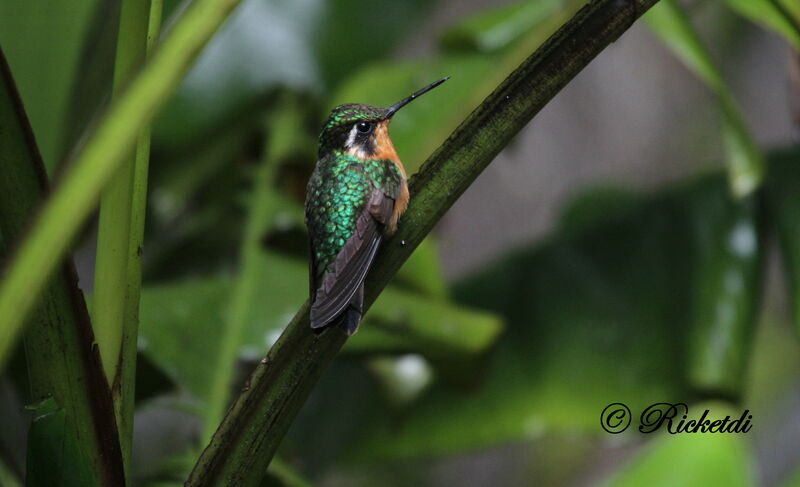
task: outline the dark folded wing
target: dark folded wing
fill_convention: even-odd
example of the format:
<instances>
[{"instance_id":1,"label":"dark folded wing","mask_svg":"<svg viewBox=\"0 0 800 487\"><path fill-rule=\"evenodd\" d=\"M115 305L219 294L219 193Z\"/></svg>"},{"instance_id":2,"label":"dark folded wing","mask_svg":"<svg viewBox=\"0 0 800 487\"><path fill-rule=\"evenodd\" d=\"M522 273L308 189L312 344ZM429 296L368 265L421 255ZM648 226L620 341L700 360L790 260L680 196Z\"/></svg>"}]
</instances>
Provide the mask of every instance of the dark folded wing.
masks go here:
<instances>
[{"instance_id":1,"label":"dark folded wing","mask_svg":"<svg viewBox=\"0 0 800 487\"><path fill-rule=\"evenodd\" d=\"M313 258L313 242L312 247L311 279L313 300L310 315L312 328L324 327L336 318L351 302L362 285L380 244L382 232L382 223L389 220L394 206L394 201L378 189L373 189L369 201L357 219L355 231L340 250L335 259L331 270L323 275L320 279L316 279Z\"/></svg>"}]
</instances>

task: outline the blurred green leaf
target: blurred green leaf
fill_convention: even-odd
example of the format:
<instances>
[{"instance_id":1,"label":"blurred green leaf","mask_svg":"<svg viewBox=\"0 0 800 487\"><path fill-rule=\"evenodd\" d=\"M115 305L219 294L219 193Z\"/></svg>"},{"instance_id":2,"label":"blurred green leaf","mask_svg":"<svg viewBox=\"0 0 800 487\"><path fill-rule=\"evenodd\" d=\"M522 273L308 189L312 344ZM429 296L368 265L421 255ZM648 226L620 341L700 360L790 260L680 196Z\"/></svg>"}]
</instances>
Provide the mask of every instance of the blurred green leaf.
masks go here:
<instances>
[{"instance_id":1,"label":"blurred green leaf","mask_svg":"<svg viewBox=\"0 0 800 487\"><path fill-rule=\"evenodd\" d=\"M730 197L722 181L710 181L701 190L688 193L685 198L695 209L689 216L692 236L692 281L690 289L691 303L689 350L689 379L693 387L707 394L726 395L734 399L741 394L760 302L763 260L763 227L760 223L758 198L751 197L736 201Z\"/></svg>"},{"instance_id":2,"label":"blurred green leaf","mask_svg":"<svg viewBox=\"0 0 800 487\"><path fill-rule=\"evenodd\" d=\"M450 133L491 91L502 79L504 75L515 67L562 25L580 5L574 1L559 2L562 8L550 7L540 14L523 16L514 27L515 37L502 48L489 53L445 52L430 59L411 62L377 62L368 65L349 76L331 96L327 104L330 109L338 104L356 102L384 106L392 104L435 79L448 75L452 76L447 85L432 92L420 101L408 105L392 120L390 136L409 175L416 172L426 157L441 144ZM495 13L489 12L486 24L492 24ZM475 16L472 21L483 24L482 16Z\"/></svg>"},{"instance_id":3,"label":"blurred green leaf","mask_svg":"<svg viewBox=\"0 0 800 487\"><path fill-rule=\"evenodd\" d=\"M434 238L428 238L421 243L399 271L393 280L393 284L427 296L445 299L448 293L446 283L440 267L438 249Z\"/></svg>"},{"instance_id":4,"label":"blurred green leaf","mask_svg":"<svg viewBox=\"0 0 800 487\"><path fill-rule=\"evenodd\" d=\"M708 193L728 199L724 189L709 192L709 188L725 188L722 178L715 176L647 198L609 208L601 225L591 205L577 204L568 212L570 221L595 222L590 225L567 226L568 232L552 236L544 246L519 249L457 285L458 300L501 314L507 327L484 370L468 392L439 387L429 390L398 422L375 416L364 428L365 436L352 453L354 459L414 457L455 452L511 441L536 438L547 432L580 431L602 435L597 416L608 403L621 402L639 410L655 401L675 399L686 400L693 394L687 387L692 282L692 269L710 256L690 251L704 238L696 222L711 221L718 209L704 200Z\"/></svg>"},{"instance_id":5,"label":"blurred green leaf","mask_svg":"<svg viewBox=\"0 0 800 487\"><path fill-rule=\"evenodd\" d=\"M97 354L93 352L93 336L86 305L77 284L77 278L71 259L67 258L39 294L40 301L31 314L24 334L25 364L24 389L31 403L51 396L69 414L74 427L64 433L76 436L64 442L80 440L91 463L93 475L108 482L122 481L123 474L111 397ZM45 169L3 53L0 51L0 173L0 261L9 259L8 249L14 248L29 229L32 217L49 191ZM39 469L35 462L50 463L43 457L28 457L28 468ZM0 338L0 347L13 346L14 338ZM9 317L2 315L0 321Z\"/></svg>"},{"instance_id":6,"label":"blurred green leaf","mask_svg":"<svg viewBox=\"0 0 800 487\"><path fill-rule=\"evenodd\" d=\"M750 453L743 434L728 434L700 433L695 434L658 435L637 456L606 484L609 487L635 487L642 486L663 487L680 485L684 487L745 487L757 485ZM711 413L708 418L721 418L727 415L738 418L741 413L719 403L693 405L690 410L694 419L694 413L708 408Z\"/></svg>"},{"instance_id":7,"label":"blurred green leaf","mask_svg":"<svg viewBox=\"0 0 800 487\"><path fill-rule=\"evenodd\" d=\"M392 0L339 0L335 2L322 2L322 14L312 34L315 58L320 70L321 77L327 90L334 88L344 79L348 77L364 63L386 55L404 38L415 34L426 19L425 14L436 4L436 0L408 0L400 2Z\"/></svg>"},{"instance_id":8,"label":"blurred green leaf","mask_svg":"<svg viewBox=\"0 0 800 487\"><path fill-rule=\"evenodd\" d=\"M567 205L560 216L558 231L565 234L579 234L595 226L606 224L609 215L620 215L629 209L633 211L643 203L645 196L630 190L610 186L590 188L576 195Z\"/></svg>"},{"instance_id":9,"label":"blurred green leaf","mask_svg":"<svg viewBox=\"0 0 800 487\"><path fill-rule=\"evenodd\" d=\"M141 351L172 380L202 399L208 397L209 379L213 373L211 357L216 357L219 339L224 331L221 327L224 322L224 311L230 285L229 280L196 280L178 284L143 287L141 299L139 345Z\"/></svg>"},{"instance_id":10,"label":"blurred green leaf","mask_svg":"<svg viewBox=\"0 0 800 487\"><path fill-rule=\"evenodd\" d=\"M800 377L800 343L797 339L796 331L787 325L787 317L779 310L775 310L765 307L765 317L756 328L751 364L747 373L747 384L746 393L739 402L758 414L758 418L781 418L786 412L783 406L787 393ZM782 429L781 422L768 422L761 434L769 435L773 431Z\"/></svg>"},{"instance_id":11,"label":"blurred green leaf","mask_svg":"<svg viewBox=\"0 0 800 487\"><path fill-rule=\"evenodd\" d=\"M29 461L26 476L26 485L32 487L50 487L55 486L72 487L90 487L99 484L94 476L88 459L83 450L83 446L78 439L72 419L59 407L54 399L49 398L31 407L33 414L33 421L29 431L27 457ZM46 457L48 462L35 461Z\"/></svg>"},{"instance_id":12,"label":"blurred green leaf","mask_svg":"<svg viewBox=\"0 0 800 487\"><path fill-rule=\"evenodd\" d=\"M63 140L69 129L65 123L70 105L70 97L73 92L78 73L78 60L95 10L101 6L99 0L53 0L43 1L21 0L3 0L0 4L0 42L7 57L34 131L40 152L47 168L51 170L61 161Z\"/></svg>"},{"instance_id":13,"label":"blurred green leaf","mask_svg":"<svg viewBox=\"0 0 800 487\"><path fill-rule=\"evenodd\" d=\"M273 485L277 487L309 487L312 485L289 465L277 456L270 464L268 468L267 475L264 485L267 486Z\"/></svg>"},{"instance_id":14,"label":"blurred green leaf","mask_svg":"<svg viewBox=\"0 0 800 487\"><path fill-rule=\"evenodd\" d=\"M1 457L0 460L0 485L7 487L22 487L23 483L15 474L9 466L5 462Z\"/></svg>"},{"instance_id":15,"label":"blurred green leaf","mask_svg":"<svg viewBox=\"0 0 800 487\"><path fill-rule=\"evenodd\" d=\"M561 8L565 0L541 0L533 2L528 1L495 7L460 21L445 32L441 40L443 47L456 50L465 49L481 52L491 52L503 48L530 31L532 27L545 20Z\"/></svg>"},{"instance_id":16,"label":"blurred green leaf","mask_svg":"<svg viewBox=\"0 0 800 487\"><path fill-rule=\"evenodd\" d=\"M214 367L220 341L226 330L222 328L232 284L228 278L209 278L143 288L140 331L142 351L173 380L203 400L208 399L210 378L215 372ZM365 317L365 324L344 349L359 353L419 351L437 357L478 353L490 346L500 331L499 319L491 314L471 311L442 302L395 289L388 289ZM259 299L244 317L245 326L239 357L257 361L275 341L286 324L307 297L307 269L304 263L273 256L257 277L259 293L265 299Z\"/></svg>"},{"instance_id":17,"label":"blurred green leaf","mask_svg":"<svg viewBox=\"0 0 800 487\"><path fill-rule=\"evenodd\" d=\"M292 212L292 204L276 184L281 162L297 154L300 158L314 153L309 149L313 142L303 128L304 122L302 97L292 94L280 96L275 108L265 122L265 131L268 135L260 162L254 171L247 204L247 214L239 248L238 271L235 277L229 303L226 307L225 332L220 339L213 373L209 378L211 388L203 418L204 430L201 444L210 439L224 415L234 379L235 364L252 311L263 298L261 282L266 274L274 270L275 265L263 245L264 236L274 229L278 215Z\"/></svg>"},{"instance_id":18,"label":"blurred green leaf","mask_svg":"<svg viewBox=\"0 0 800 487\"><path fill-rule=\"evenodd\" d=\"M70 152L90 124L110 98L122 0L95 1L97 5L93 12L81 42L80 54L76 62L76 74L75 81L68 96L67 105L63 122L64 128L56 156L57 162L66 159Z\"/></svg>"},{"instance_id":19,"label":"blurred green leaf","mask_svg":"<svg viewBox=\"0 0 800 487\"><path fill-rule=\"evenodd\" d=\"M781 483L780 482L780 487L800 487L800 467L795 469L793 473L786 479Z\"/></svg>"},{"instance_id":20,"label":"blurred green leaf","mask_svg":"<svg viewBox=\"0 0 800 487\"><path fill-rule=\"evenodd\" d=\"M683 9L673 0L662 0L651 9L644 17L650 27L676 56L705 83L718 97L721 112L722 140L725 149L731 190L736 197L745 197L758 187L763 177L764 167L763 158L746 126L740 109L725 81L718 71Z\"/></svg>"},{"instance_id":21,"label":"blurred green leaf","mask_svg":"<svg viewBox=\"0 0 800 487\"><path fill-rule=\"evenodd\" d=\"M800 24L797 17L793 17L790 9L792 5L796 12L799 8L797 2L788 1L782 4L780 0L724 0L724 3L737 12L755 22L780 34L792 45L795 50L800 50Z\"/></svg>"},{"instance_id":22,"label":"blurred green leaf","mask_svg":"<svg viewBox=\"0 0 800 487\"><path fill-rule=\"evenodd\" d=\"M71 164L50 196L41 207L27 234L18 245L16 254L7 267L0 285L0 311L0 333L4 338L0 340L0 361L5 360L38 296L94 207L101 191L125 159L128 151L133 149L141 132L174 89L199 52L241 0L195 0L187 8L179 20L173 25L154 53L130 81L126 89L109 107L83 143L78 145Z\"/></svg>"},{"instance_id":23,"label":"blurred green leaf","mask_svg":"<svg viewBox=\"0 0 800 487\"><path fill-rule=\"evenodd\" d=\"M800 331L800 200L797 196L797 189L800 185L800 153L796 150L777 153L767 181L766 192L769 218L776 232L780 246L782 269L787 282L787 287L791 305L791 314L796 330Z\"/></svg>"},{"instance_id":24,"label":"blurred green leaf","mask_svg":"<svg viewBox=\"0 0 800 487\"><path fill-rule=\"evenodd\" d=\"M789 13L793 19L796 26L800 21L800 3L793 0L778 0L779 5Z\"/></svg>"},{"instance_id":25,"label":"blurred green leaf","mask_svg":"<svg viewBox=\"0 0 800 487\"><path fill-rule=\"evenodd\" d=\"M389 0L351 0L327 2L321 0L283 1L246 0L212 41L156 121L154 133L154 147L177 152L213 133L239 115L263 108L264 95L276 87L289 86L300 92L319 93L331 88L360 65L387 52L405 35L411 33L432 0L414 0L406 3Z\"/></svg>"}]
</instances>

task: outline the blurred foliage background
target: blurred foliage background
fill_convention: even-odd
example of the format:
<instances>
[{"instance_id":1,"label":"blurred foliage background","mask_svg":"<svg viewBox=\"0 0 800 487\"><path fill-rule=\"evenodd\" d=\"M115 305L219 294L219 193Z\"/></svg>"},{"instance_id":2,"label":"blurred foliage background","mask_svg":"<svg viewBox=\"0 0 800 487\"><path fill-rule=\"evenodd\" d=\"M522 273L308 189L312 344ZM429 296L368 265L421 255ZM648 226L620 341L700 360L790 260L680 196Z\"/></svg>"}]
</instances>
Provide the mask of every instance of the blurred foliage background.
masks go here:
<instances>
[{"instance_id":1,"label":"blurred foliage background","mask_svg":"<svg viewBox=\"0 0 800 487\"><path fill-rule=\"evenodd\" d=\"M792 118L800 113L800 8L791 0L710 0L662 3L604 52L531 123L460 200L392 282L316 389L284 443L267 480L278 485L528 485L561 486L605 485L800 486L800 384L798 343L800 250L800 151ZM307 296L306 241L302 209L306 181L314 165L319 125L332 107L345 101L387 105L439 76L454 77L433 96L408 107L392 124L392 139L410 174L499 82L582 5L579 0L495 1L408 0L246 0L216 35L154 123L144 259L133 465L134 485L179 485L213 432L228 401ZM4 0L0 4L0 38L51 178L58 179L63 161L110 97L119 8L115 0ZM622 401L634 412L661 401L688 402L694 417L708 407L718 416L752 411L754 428L745 435L608 435L597 420L606 404ZM24 472L27 422L24 366L12 366L0 384L0 473L13 480ZM85 227L75 256L83 290L91 295L96 235L94 224ZM165 1L165 29L183 6Z\"/></svg>"}]
</instances>

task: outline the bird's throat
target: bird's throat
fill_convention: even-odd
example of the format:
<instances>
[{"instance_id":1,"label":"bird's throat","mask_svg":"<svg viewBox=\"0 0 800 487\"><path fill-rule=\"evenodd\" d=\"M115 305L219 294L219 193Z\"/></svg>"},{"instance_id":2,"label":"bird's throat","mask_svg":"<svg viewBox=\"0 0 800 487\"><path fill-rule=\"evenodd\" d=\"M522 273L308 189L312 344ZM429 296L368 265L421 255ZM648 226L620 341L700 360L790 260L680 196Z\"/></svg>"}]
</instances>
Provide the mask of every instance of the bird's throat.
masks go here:
<instances>
[{"instance_id":1,"label":"bird's throat","mask_svg":"<svg viewBox=\"0 0 800 487\"><path fill-rule=\"evenodd\" d=\"M389 121L388 120L379 123L375 129L374 137L375 149L375 153L374 157L379 159L392 161L399 165L400 165L400 161L389 135L388 125Z\"/></svg>"},{"instance_id":2,"label":"bird's throat","mask_svg":"<svg viewBox=\"0 0 800 487\"><path fill-rule=\"evenodd\" d=\"M363 160L389 160L402 167L398 156L389 136L388 127L389 121L382 121L375 126L375 130L368 143L362 144L355 143L347 148L347 154L353 157Z\"/></svg>"}]
</instances>

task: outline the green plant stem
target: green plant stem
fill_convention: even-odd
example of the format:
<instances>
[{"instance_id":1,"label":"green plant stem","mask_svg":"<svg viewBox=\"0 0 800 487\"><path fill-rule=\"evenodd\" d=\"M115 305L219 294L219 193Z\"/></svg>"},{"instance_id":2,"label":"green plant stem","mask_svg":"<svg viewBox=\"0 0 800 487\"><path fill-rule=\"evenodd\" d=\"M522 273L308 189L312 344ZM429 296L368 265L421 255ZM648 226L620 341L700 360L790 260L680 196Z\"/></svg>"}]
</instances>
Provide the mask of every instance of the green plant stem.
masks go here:
<instances>
[{"instance_id":1,"label":"green plant stem","mask_svg":"<svg viewBox=\"0 0 800 487\"><path fill-rule=\"evenodd\" d=\"M742 112L725 80L717 69L684 10L673 0L664 0L644 18L651 28L662 40L717 96L720 107L722 127L722 139L726 154L727 171L731 193L739 199L744 199L759 187L763 179L765 162L745 124Z\"/></svg>"},{"instance_id":2,"label":"green plant stem","mask_svg":"<svg viewBox=\"0 0 800 487\"><path fill-rule=\"evenodd\" d=\"M110 391L101 367L85 302L77 284L77 277L71 261L59 259L60 269L41 291L42 300L30 317L24 339L31 398L33 402L49 397L54 399L69 417L75 429L62 434L75 434L77 438L63 438L64 444L81 444L97 485L124 485L122 460ZM47 184L44 167L5 59L0 51L0 174L0 233L1 247L10 247L20 239L37 207L45 196ZM53 468L49 458L31 458L28 462L29 468L38 469ZM3 341L2 345L10 349L12 344Z\"/></svg>"},{"instance_id":3,"label":"green plant stem","mask_svg":"<svg viewBox=\"0 0 800 487\"><path fill-rule=\"evenodd\" d=\"M142 272L141 259L144 236L150 151L150 130L145 130L140 136L136 146L136 153L134 158L130 228L127 253L127 297L125 305L125 321L123 325L121 347L119 359L118 372L112 385L112 396L115 400L115 404L121 437L123 438L123 457L127 471L130 465L132 444L135 397L136 366ZM163 0L151 0L147 32L146 53L151 52L160 31L163 6Z\"/></svg>"},{"instance_id":4,"label":"green plant stem","mask_svg":"<svg viewBox=\"0 0 800 487\"><path fill-rule=\"evenodd\" d=\"M530 119L611 42L615 40L657 0L596 0L582 9L511 74L456 130L426 162L411 182L411 201L397 234L382 245L366 283L366 304L371 304L415 248L456 200ZM255 369L209 444L199 459L186 484L190 486L225 485L257 485L287 430L320 376L345 342L346 336L337 325L316 334L309 328L307 301L268 354ZM334 419L336 411L329 411Z\"/></svg>"},{"instance_id":5,"label":"green plant stem","mask_svg":"<svg viewBox=\"0 0 800 487\"><path fill-rule=\"evenodd\" d=\"M129 242L134 163L136 154L134 153L124 161L101 194L95 268L92 316L96 339L108 382L113 385L117 374L123 329L126 317L128 241ZM112 96L118 97L134 71L144 62L150 0L123 0L121 11Z\"/></svg>"},{"instance_id":6,"label":"green plant stem","mask_svg":"<svg viewBox=\"0 0 800 487\"><path fill-rule=\"evenodd\" d=\"M266 142L262 158L253 178L253 185L240 253L239 268L232 293L223 336L219 348L216 370L211 380L211 388L205 413L203 442L210 439L223 415L229 399L234 378L234 370L242 337L256 301L263 298L261 290L265 272L269 272L274 266L262 243L262 239L272 226L276 213L280 211L279 196L276 192L276 177L281 160L298 147L303 147L314 141L301 140L305 135L300 103L289 95L284 94L270 112L265 132L271 135Z\"/></svg>"},{"instance_id":7,"label":"green plant stem","mask_svg":"<svg viewBox=\"0 0 800 487\"><path fill-rule=\"evenodd\" d=\"M101 190L119 168L135 145L141 132L152 119L156 111L167 99L204 45L240 0L195 0L185 11L156 48L152 57L128 86L124 93L112 104L76 155L62 181L44 206L7 270L0 286L0 365L5 363L27 316L39 297L45 283L69 248L79 228L96 204Z\"/></svg>"},{"instance_id":8,"label":"green plant stem","mask_svg":"<svg viewBox=\"0 0 800 487\"><path fill-rule=\"evenodd\" d=\"M100 219L97 230L97 250L95 254L94 281L94 298L92 302L92 323L106 379L111 386L111 395L120 435L120 444L125 471L129 473L133 428L133 418L122 413L123 404L128 398L122 397L122 366L135 367L136 362L123 364L121 357L123 337L131 335L130 327L135 325L128 314L131 310L129 303L134 283L130 282L129 247L133 214L133 193L134 171L137 160L142 156L142 149L149 149L149 137L146 129L139 138L136 149L124 162L100 195ZM119 97L124 87L144 61L146 54L150 4L150 0L123 0L120 15L112 97Z\"/></svg>"},{"instance_id":9,"label":"green plant stem","mask_svg":"<svg viewBox=\"0 0 800 487\"><path fill-rule=\"evenodd\" d=\"M101 195L95 270L93 309L93 324L106 378L111 386L125 469L129 471L132 442L133 418L133 397L135 393L136 339L137 333L140 278L138 249L141 244L146 196L146 182L150 142L149 129L144 129L139 137L135 150L113 177ZM161 3L148 0L125 0L122 5L115 66L113 96L118 97L137 69L141 67L160 27Z\"/></svg>"}]
</instances>

